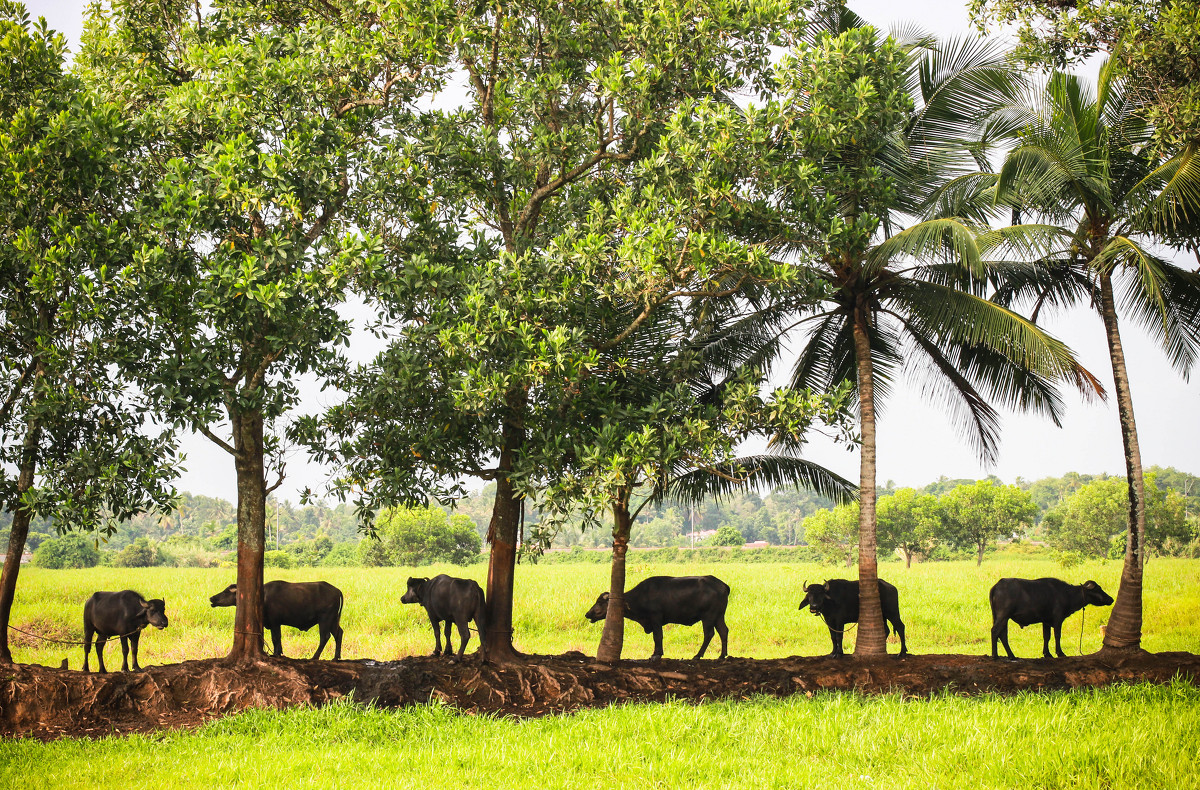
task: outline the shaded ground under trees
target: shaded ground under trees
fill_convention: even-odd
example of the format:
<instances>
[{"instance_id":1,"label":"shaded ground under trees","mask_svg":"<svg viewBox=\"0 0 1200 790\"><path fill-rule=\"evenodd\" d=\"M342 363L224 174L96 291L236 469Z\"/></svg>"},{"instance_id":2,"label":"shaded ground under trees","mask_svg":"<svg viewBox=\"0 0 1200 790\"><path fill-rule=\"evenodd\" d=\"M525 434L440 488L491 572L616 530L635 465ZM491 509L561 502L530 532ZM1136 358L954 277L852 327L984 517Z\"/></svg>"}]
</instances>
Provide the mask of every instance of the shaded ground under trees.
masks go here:
<instances>
[{"instance_id":1,"label":"shaded ground under trees","mask_svg":"<svg viewBox=\"0 0 1200 790\"><path fill-rule=\"evenodd\" d=\"M361 702L393 707L437 701L469 713L535 716L624 702L660 702L670 698L695 701L748 698L755 695L783 696L838 690L877 693L897 692L919 698L944 692L963 694L1082 688L1143 681L1165 684L1178 676L1192 683L1200 682L1200 654L1175 652L1092 655L1062 659L994 660L986 657L947 654L876 657L697 660L626 661L612 667L576 652L557 656L530 656L527 664L505 667L483 665L476 655L459 664L442 658L416 657L386 662L271 659L237 668L220 659L190 661L131 673L92 674L32 665L15 665L0 672L0 735L50 739L69 736L98 737L111 734L194 727L211 719L252 707L318 706L350 694Z\"/></svg>"}]
</instances>

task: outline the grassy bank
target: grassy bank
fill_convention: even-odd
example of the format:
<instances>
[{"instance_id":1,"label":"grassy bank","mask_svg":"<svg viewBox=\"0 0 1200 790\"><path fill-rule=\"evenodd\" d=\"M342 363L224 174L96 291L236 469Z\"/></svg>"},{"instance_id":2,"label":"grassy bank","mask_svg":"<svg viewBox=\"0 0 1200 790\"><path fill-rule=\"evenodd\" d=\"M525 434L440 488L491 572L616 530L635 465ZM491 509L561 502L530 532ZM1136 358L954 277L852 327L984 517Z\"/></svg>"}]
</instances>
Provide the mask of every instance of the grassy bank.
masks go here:
<instances>
[{"instance_id":1,"label":"grassy bank","mask_svg":"<svg viewBox=\"0 0 1200 790\"><path fill-rule=\"evenodd\" d=\"M210 608L207 598L234 580L233 569L95 569L60 571L29 568L22 570L12 621L15 626L61 639L81 639L83 603L93 591L134 588L147 597L164 597L171 625L166 631L149 631L142 639L141 663L156 664L223 655L228 650L234 610ZM1094 562L1066 571L1049 560L1000 555L977 568L972 562L929 563L906 569L898 563L881 564L881 575L898 586L911 652L984 654L989 648L990 613L987 591L999 577L1058 576L1077 583L1090 578L1115 595L1120 571L1119 562ZM855 570L810 564L656 564L641 562L630 554L629 585L649 575L715 574L733 587L727 617L732 655L763 658L825 654L830 648L828 633L819 620L797 610L802 582L855 574ZM268 570L267 579L327 579L345 592L343 657L389 659L430 652L433 638L422 609L399 604L407 576L442 572L484 580L485 567L435 566L417 569L324 569ZM573 649L593 655L602 626L589 623L582 616L608 581L607 565L565 564L519 567L516 579L515 642L521 651L558 654ZM1200 560L1155 559L1146 568L1144 646L1151 651L1182 650L1200 653ZM73 669L81 667L82 648L50 645L13 633L16 660L57 666L66 657ZM667 657L692 657L701 639L699 627L668 626L665 640ZM1082 651L1098 650L1109 609L1087 608ZM1010 626L1012 646L1019 657L1041 655L1040 627L1021 629ZM317 643L316 629L305 634L284 628L285 653L292 656L311 655ZM627 629L626 656L645 657L652 651L652 640L635 626ZM1064 626L1064 649L1073 656L1079 649L1080 617L1077 613ZM109 664L119 666L119 647L109 645Z\"/></svg>"},{"instance_id":2,"label":"grassy bank","mask_svg":"<svg viewBox=\"0 0 1200 790\"><path fill-rule=\"evenodd\" d=\"M833 694L697 706L682 704L620 706L525 721L461 715L439 706L380 711L343 702L319 710L251 711L194 731L87 741L0 741L0 786L64 790L118 783L124 787L345 787L412 788L432 784L468 788L525 787L548 788L920 788L1119 788L1187 790L1200 787L1193 753L1200 734L1200 690L1179 683L1170 687L1135 686L1063 693L963 698L945 695L925 700Z\"/></svg>"}]
</instances>

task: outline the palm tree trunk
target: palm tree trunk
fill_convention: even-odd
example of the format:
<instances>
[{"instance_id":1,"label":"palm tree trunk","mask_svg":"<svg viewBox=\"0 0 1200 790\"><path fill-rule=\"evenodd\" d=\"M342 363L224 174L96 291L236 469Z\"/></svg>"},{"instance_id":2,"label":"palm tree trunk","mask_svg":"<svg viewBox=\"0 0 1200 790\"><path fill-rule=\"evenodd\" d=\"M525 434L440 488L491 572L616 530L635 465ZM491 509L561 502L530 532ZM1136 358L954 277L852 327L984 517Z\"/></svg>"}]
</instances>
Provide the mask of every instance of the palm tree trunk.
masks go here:
<instances>
[{"instance_id":1,"label":"palm tree trunk","mask_svg":"<svg viewBox=\"0 0 1200 790\"><path fill-rule=\"evenodd\" d=\"M872 361L869 336L868 316L864 307L856 310L853 329L856 356L860 413L860 429L862 441L860 456L859 575L859 626L854 651L855 655L880 655L886 653L886 636L878 590L876 524L876 448Z\"/></svg>"},{"instance_id":2,"label":"palm tree trunk","mask_svg":"<svg viewBox=\"0 0 1200 790\"><path fill-rule=\"evenodd\" d=\"M16 503L0 584L0 663L13 663L8 637L10 618L20 566L21 558L25 548L32 512L21 503L25 494L32 488L35 476L38 446L42 432L41 426L32 418L28 425L18 472L17 486L12 501Z\"/></svg>"},{"instance_id":3,"label":"palm tree trunk","mask_svg":"<svg viewBox=\"0 0 1200 790\"><path fill-rule=\"evenodd\" d=\"M1142 616L1142 582L1144 561L1146 500L1142 466L1128 376L1119 330L1110 273L1100 273L1101 309L1110 352L1128 479L1129 513L1125 559L1118 591L1103 640L1103 648L1140 650Z\"/></svg>"},{"instance_id":4,"label":"palm tree trunk","mask_svg":"<svg viewBox=\"0 0 1200 790\"><path fill-rule=\"evenodd\" d=\"M266 492L263 434L264 422L261 412L242 413L234 411L232 416L238 498L237 586L234 641L228 659L238 663L251 663L263 659L263 578L266 512L265 506Z\"/></svg>"},{"instance_id":5,"label":"palm tree trunk","mask_svg":"<svg viewBox=\"0 0 1200 790\"><path fill-rule=\"evenodd\" d=\"M624 612L624 592L626 573L626 557L631 527L631 520L628 504L629 493L627 489L621 489L613 503L614 526L613 535L613 549L610 578L609 602L602 636L598 647L597 658L600 662L615 663L620 659L623 646Z\"/></svg>"}]
</instances>

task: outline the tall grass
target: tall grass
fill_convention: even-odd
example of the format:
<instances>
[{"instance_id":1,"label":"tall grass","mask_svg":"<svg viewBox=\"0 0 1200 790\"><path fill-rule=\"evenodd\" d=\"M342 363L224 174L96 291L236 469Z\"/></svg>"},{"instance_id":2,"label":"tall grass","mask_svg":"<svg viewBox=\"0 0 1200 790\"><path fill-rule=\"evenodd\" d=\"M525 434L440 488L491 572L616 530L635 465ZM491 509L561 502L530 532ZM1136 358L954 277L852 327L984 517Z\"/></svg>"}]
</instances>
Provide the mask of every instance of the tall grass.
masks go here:
<instances>
[{"instance_id":1,"label":"tall grass","mask_svg":"<svg viewBox=\"0 0 1200 790\"><path fill-rule=\"evenodd\" d=\"M142 637L141 663L147 665L223 655L229 650L233 608L211 609L207 598L235 580L233 569L95 569L58 571L30 568L22 571L12 618L14 626L63 639L81 639L83 603L96 590L136 589L147 597L164 597L170 625L166 631L149 631ZM1094 562L1066 571L1049 560L1000 555L977 568L973 562L926 563L907 569L895 562L881 565L881 575L898 586L911 652L984 654L990 650L988 590L999 577L1059 576L1076 583L1090 578L1115 595L1120 569L1119 562ZM732 655L763 658L825 654L831 649L827 631L819 619L797 611L802 581L816 582L832 576L854 577L856 570L809 564L645 564L630 554L630 586L649 575L715 574L733 587L727 614ZM431 652L433 640L428 621L419 606L399 604L408 576L442 573L484 580L485 567L434 566L416 569L329 568L284 570L268 569L267 579L303 580L325 579L345 592L343 657L387 660ZM572 649L593 655L602 625L588 623L582 615L608 583L608 568L600 564L557 565L518 567L515 592L514 639L520 651L558 654ZM1146 570L1144 645L1150 651L1183 650L1200 653L1200 560L1153 559ZM81 666L82 648L47 645L14 632L14 657L21 662L57 665L66 657L74 668ZM701 639L699 627L668 626L665 638L666 657L684 658L694 655ZM1087 608L1081 649L1086 653L1099 649L1109 608ZM1010 626L1010 640L1018 657L1040 656L1041 628L1022 629ZM288 656L310 656L318 643L315 629L305 634L284 628L284 650ZM652 639L630 622L626 639L626 657L646 657L652 652ZM1076 613L1064 626L1064 649L1070 655L1079 651L1080 615ZM110 642L108 667L119 666L119 648Z\"/></svg>"},{"instance_id":2,"label":"tall grass","mask_svg":"<svg viewBox=\"0 0 1200 790\"><path fill-rule=\"evenodd\" d=\"M1166 687L1132 686L1048 694L912 699L833 694L697 706L682 703L619 706L525 721L457 714L436 705L383 711L342 702L320 709L250 711L189 732L57 742L0 741L0 786L64 790L105 785L128 787L410 788L433 786L472 788L778 788L835 789L1081 788L1189 790L1200 787L1194 748L1200 737L1200 689L1181 683Z\"/></svg>"}]
</instances>

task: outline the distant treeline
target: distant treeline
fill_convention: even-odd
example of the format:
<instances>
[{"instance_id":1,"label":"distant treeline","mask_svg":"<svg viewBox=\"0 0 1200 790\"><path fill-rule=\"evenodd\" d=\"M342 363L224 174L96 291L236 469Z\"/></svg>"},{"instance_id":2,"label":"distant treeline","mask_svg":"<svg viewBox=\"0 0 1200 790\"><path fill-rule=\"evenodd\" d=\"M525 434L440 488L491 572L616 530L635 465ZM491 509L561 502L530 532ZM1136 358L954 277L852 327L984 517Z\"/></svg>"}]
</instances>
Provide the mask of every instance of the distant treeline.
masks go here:
<instances>
[{"instance_id":1,"label":"distant treeline","mask_svg":"<svg viewBox=\"0 0 1200 790\"><path fill-rule=\"evenodd\" d=\"M744 561L835 561L852 553L853 536L837 536L834 502L803 490L781 489L763 495L752 491L691 507L669 502L644 509L633 526L630 543L632 547L665 549L637 555L647 561L716 559L718 551L691 552L692 546L736 545L758 541L795 549L725 552L719 554ZM463 530L471 525L481 540L485 536L495 490L490 486L458 502L453 509L435 508L456 514L450 519L418 509L401 518L375 519L376 536L367 537L351 505L299 505L272 499L268 511L268 566L419 564L438 561L463 563L482 560L480 545ZM183 493L169 514L144 514L122 524L112 536L98 542L93 535L63 542L60 549L86 555L81 564L212 566L227 562L236 544L236 506L223 499ZM1026 493L1033 506L1023 537L1045 540L1055 550L1086 556L1104 556L1121 530L1120 517L1108 525L1105 481L1124 479L1071 472L1063 476L1029 481L1018 478L1012 487ZM1165 504L1169 499L1172 519L1182 518L1186 529L1170 539L1175 550L1194 537L1200 506L1200 477L1171 468L1150 467L1147 471ZM606 554L581 550L608 546L612 538L605 529L582 530L569 524L553 539L552 548L580 550L549 553L543 562L601 561ZM978 481L942 477L904 497L941 497ZM964 546L945 539L931 542L927 551L911 550L918 559L957 558L971 554ZM56 535L52 525L35 521L27 545L32 552ZM881 502L902 490L889 481L879 489ZM0 512L0 534L5 540L11 514ZM532 509L526 515L527 525L538 524L538 513ZM1076 496L1086 486L1084 501Z\"/></svg>"}]
</instances>

